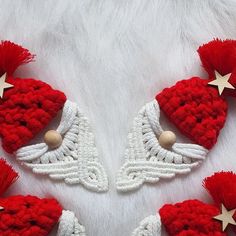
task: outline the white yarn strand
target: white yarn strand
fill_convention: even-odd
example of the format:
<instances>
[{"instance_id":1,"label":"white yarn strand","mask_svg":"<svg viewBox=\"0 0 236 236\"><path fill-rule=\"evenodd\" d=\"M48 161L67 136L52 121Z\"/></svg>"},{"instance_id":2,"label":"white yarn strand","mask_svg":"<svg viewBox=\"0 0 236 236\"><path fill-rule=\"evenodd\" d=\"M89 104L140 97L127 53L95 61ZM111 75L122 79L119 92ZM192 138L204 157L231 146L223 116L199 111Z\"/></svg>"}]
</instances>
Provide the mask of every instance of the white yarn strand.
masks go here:
<instances>
[{"instance_id":1,"label":"white yarn strand","mask_svg":"<svg viewBox=\"0 0 236 236\"><path fill-rule=\"evenodd\" d=\"M152 215L148 217L147 217L143 220L141 222L138 227L133 232L131 236L161 236L161 223L160 216L158 215Z\"/></svg>"},{"instance_id":2,"label":"white yarn strand","mask_svg":"<svg viewBox=\"0 0 236 236\"><path fill-rule=\"evenodd\" d=\"M95 145L94 138L90 125L87 119L79 110L77 105L67 100L64 106L61 121L57 130L63 137L63 143L56 149L50 150L46 143L42 143L24 147L18 150L16 154L17 158L27 166L32 169L34 173L48 175L51 179L62 180L68 184L81 184L90 190L99 192L108 190L108 180L104 169L98 159L98 153Z\"/></svg>"},{"instance_id":3,"label":"white yarn strand","mask_svg":"<svg viewBox=\"0 0 236 236\"><path fill-rule=\"evenodd\" d=\"M81 225L73 212L67 210L63 210L62 215L60 218L59 222L58 233L57 231L57 236L86 236L85 230L84 226Z\"/></svg>"},{"instance_id":4,"label":"white yarn strand","mask_svg":"<svg viewBox=\"0 0 236 236\"><path fill-rule=\"evenodd\" d=\"M117 189L120 191L128 191L136 189L142 186L146 182L153 183L158 182L160 178L172 178L177 174L185 174L190 172L192 168L200 164L206 157L208 150L201 146L195 144L175 143L171 150L164 149L159 143L157 136L158 137L163 131L159 121L160 115L160 110L159 105L156 100L154 100L143 107L138 114L138 115L134 120L132 129L128 136L128 146L125 152L125 162L118 173L117 182Z\"/></svg>"}]
</instances>

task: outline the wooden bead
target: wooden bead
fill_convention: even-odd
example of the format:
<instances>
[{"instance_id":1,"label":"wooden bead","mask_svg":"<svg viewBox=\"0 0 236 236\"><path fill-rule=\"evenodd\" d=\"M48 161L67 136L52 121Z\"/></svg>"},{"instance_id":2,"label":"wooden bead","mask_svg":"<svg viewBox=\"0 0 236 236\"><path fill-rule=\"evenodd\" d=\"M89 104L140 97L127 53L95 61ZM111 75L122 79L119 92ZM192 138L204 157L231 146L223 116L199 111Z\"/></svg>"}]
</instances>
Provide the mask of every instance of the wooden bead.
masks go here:
<instances>
[{"instance_id":1,"label":"wooden bead","mask_svg":"<svg viewBox=\"0 0 236 236\"><path fill-rule=\"evenodd\" d=\"M62 143L62 137L60 133L54 130L50 130L46 132L44 136L44 141L50 148L54 149L59 147Z\"/></svg>"},{"instance_id":2,"label":"wooden bead","mask_svg":"<svg viewBox=\"0 0 236 236\"><path fill-rule=\"evenodd\" d=\"M159 137L159 142L162 147L166 149L170 149L176 141L176 135L171 131L163 131Z\"/></svg>"}]
</instances>

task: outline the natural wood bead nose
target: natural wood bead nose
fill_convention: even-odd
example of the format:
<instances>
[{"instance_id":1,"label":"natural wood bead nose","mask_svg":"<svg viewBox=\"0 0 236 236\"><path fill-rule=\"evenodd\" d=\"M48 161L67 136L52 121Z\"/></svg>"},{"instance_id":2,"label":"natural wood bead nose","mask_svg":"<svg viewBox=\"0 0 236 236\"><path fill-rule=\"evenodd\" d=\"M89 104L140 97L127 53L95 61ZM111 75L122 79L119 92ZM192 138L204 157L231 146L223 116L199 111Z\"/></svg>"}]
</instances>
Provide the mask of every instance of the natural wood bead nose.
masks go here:
<instances>
[{"instance_id":1,"label":"natural wood bead nose","mask_svg":"<svg viewBox=\"0 0 236 236\"><path fill-rule=\"evenodd\" d=\"M58 147L62 144L62 137L60 133L54 130L50 130L46 132L44 136L44 141L50 148L54 149Z\"/></svg>"},{"instance_id":2,"label":"natural wood bead nose","mask_svg":"<svg viewBox=\"0 0 236 236\"><path fill-rule=\"evenodd\" d=\"M176 141L176 135L171 131L163 131L159 137L159 142L162 147L166 149L170 149Z\"/></svg>"}]
</instances>

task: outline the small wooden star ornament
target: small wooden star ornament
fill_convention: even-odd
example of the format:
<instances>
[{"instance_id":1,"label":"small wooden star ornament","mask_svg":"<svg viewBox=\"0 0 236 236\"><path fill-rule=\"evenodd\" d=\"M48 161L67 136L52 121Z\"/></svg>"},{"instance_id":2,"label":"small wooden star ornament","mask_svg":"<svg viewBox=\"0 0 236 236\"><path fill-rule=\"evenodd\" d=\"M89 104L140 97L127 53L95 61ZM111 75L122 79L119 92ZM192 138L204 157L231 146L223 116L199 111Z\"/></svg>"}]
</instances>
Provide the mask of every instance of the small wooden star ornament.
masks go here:
<instances>
[{"instance_id":1,"label":"small wooden star ornament","mask_svg":"<svg viewBox=\"0 0 236 236\"><path fill-rule=\"evenodd\" d=\"M0 77L0 97L3 98L3 94L5 89L13 87L13 85L9 83L5 82L6 78L6 73L4 74Z\"/></svg>"},{"instance_id":2,"label":"small wooden star ornament","mask_svg":"<svg viewBox=\"0 0 236 236\"><path fill-rule=\"evenodd\" d=\"M213 218L217 220L222 221L222 230L225 231L225 230L229 224L236 225L236 223L234 219L233 218L234 213L235 215L236 209L228 211L222 203L222 205L221 214L214 217Z\"/></svg>"},{"instance_id":3,"label":"small wooden star ornament","mask_svg":"<svg viewBox=\"0 0 236 236\"><path fill-rule=\"evenodd\" d=\"M234 89L236 89L236 88L232 86L229 82L229 81L231 74L231 73L228 74L223 76L216 71L215 72L215 77L216 79L208 83L210 85L217 86L218 88L218 89L220 96L223 92L225 88Z\"/></svg>"}]
</instances>

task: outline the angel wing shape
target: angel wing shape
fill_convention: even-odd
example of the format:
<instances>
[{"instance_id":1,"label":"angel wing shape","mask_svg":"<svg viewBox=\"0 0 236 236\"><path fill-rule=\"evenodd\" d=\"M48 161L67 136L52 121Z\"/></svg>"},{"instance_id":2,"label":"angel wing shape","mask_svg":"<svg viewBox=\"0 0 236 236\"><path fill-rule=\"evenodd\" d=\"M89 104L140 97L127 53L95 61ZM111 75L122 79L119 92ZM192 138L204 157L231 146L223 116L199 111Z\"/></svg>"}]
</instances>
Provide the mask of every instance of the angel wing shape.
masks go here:
<instances>
[{"instance_id":1,"label":"angel wing shape","mask_svg":"<svg viewBox=\"0 0 236 236\"><path fill-rule=\"evenodd\" d=\"M158 215L152 215L148 217L147 217L143 220L141 222L138 227L133 232L131 236L161 236L161 223L160 216Z\"/></svg>"},{"instance_id":2,"label":"angel wing shape","mask_svg":"<svg viewBox=\"0 0 236 236\"><path fill-rule=\"evenodd\" d=\"M118 173L117 182L117 189L120 191L128 191L136 189L146 182L153 183L157 182L162 178L172 178L177 174L184 174L190 172L192 168L200 164L205 158L208 152L208 150L201 146L194 144L176 143L173 145L171 150L164 149L158 142L158 137L163 131L159 121L160 115L160 109L156 99L143 107L134 120L132 129L128 136L128 143L125 155L125 161Z\"/></svg>"},{"instance_id":3,"label":"angel wing shape","mask_svg":"<svg viewBox=\"0 0 236 236\"><path fill-rule=\"evenodd\" d=\"M68 184L81 184L85 187L93 191L101 192L102 191L107 191L108 187L108 181L107 176L103 167L98 160L98 152L94 140L94 136L87 118L80 112L77 105L67 100L64 106L60 124L56 130L62 135L63 139L62 144L56 149L50 149L46 143L42 143L24 147L18 150L16 154L17 158L33 171L34 173L47 175L52 179L64 181Z\"/></svg>"}]
</instances>

